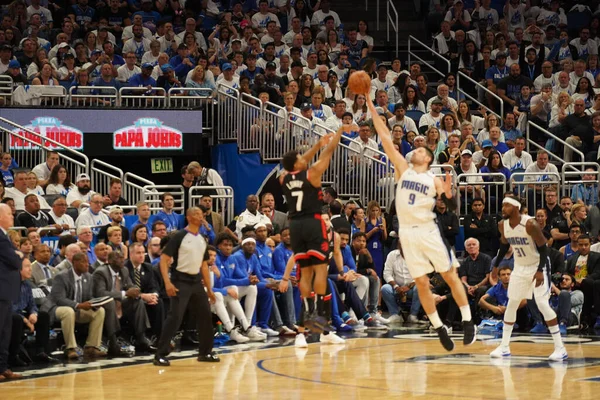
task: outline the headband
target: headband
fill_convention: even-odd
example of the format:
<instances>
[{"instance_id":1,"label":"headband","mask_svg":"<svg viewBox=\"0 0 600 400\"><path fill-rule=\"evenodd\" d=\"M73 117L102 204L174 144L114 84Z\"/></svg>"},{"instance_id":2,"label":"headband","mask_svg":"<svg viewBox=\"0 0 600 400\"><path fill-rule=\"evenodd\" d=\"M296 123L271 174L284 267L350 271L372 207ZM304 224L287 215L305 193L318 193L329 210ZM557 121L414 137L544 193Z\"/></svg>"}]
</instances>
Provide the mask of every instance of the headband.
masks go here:
<instances>
[{"instance_id":1,"label":"headband","mask_svg":"<svg viewBox=\"0 0 600 400\"><path fill-rule=\"evenodd\" d=\"M521 204L519 201L513 198L509 197L505 197L503 200L503 204L509 204L516 207L520 209L522 205Z\"/></svg>"},{"instance_id":2,"label":"headband","mask_svg":"<svg viewBox=\"0 0 600 400\"><path fill-rule=\"evenodd\" d=\"M242 246L245 245L245 244L250 242L256 244L256 240L254 238L250 237L243 239L241 243Z\"/></svg>"}]
</instances>

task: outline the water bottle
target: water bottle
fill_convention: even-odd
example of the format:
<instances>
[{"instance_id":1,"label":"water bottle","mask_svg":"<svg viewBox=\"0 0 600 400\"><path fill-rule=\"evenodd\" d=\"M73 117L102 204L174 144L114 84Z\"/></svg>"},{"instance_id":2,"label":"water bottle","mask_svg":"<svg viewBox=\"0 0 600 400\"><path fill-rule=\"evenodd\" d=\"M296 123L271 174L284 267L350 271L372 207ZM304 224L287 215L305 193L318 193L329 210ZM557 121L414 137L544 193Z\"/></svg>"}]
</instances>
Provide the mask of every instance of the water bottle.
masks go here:
<instances>
[{"instance_id":1,"label":"water bottle","mask_svg":"<svg viewBox=\"0 0 600 400\"><path fill-rule=\"evenodd\" d=\"M344 43L345 43L344 27L345 26L341 23L338 28L338 31L339 43L343 44Z\"/></svg>"}]
</instances>

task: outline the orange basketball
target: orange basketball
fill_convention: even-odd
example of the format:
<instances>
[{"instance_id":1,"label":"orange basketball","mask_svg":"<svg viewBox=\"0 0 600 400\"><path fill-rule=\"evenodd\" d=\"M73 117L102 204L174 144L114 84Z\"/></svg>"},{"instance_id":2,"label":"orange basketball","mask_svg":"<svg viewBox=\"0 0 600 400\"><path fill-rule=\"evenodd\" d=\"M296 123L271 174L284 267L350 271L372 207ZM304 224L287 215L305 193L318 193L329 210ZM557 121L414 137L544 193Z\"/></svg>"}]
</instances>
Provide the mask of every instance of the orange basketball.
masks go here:
<instances>
[{"instance_id":1,"label":"orange basketball","mask_svg":"<svg viewBox=\"0 0 600 400\"><path fill-rule=\"evenodd\" d=\"M349 80L349 87L353 94L358 94L365 95L370 92L371 88L371 80L365 71L358 71L351 74Z\"/></svg>"}]
</instances>

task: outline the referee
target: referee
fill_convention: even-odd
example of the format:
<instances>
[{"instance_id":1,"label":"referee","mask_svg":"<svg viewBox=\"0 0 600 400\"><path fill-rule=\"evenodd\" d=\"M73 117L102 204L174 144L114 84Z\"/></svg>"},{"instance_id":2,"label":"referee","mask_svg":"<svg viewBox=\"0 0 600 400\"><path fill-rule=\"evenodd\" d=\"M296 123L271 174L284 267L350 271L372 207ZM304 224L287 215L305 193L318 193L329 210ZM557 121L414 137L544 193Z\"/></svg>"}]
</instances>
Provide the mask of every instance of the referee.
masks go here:
<instances>
[{"instance_id":1,"label":"referee","mask_svg":"<svg viewBox=\"0 0 600 400\"><path fill-rule=\"evenodd\" d=\"M199 336L199 350L198 361L205 362L220 362L219 357L212 351L213 343L213 333L212 318L209 301L214 304L215 296L210 286L210 276L207 262L208 258L207 243L199 231L204 219L204 207L191 207L186 211L187 227L175 233L163 251L160 260L160 270L165 286L166 292L171 299L170 310L164 325L158 344L158 349L153 362L156 366L169 366L170 363L166 357L170 351L170 342L181 324L186 309L190 304L190 310L194 312ZM172 258L171 275L169 278L169 266Z\"/></svg>"}]
</instances>

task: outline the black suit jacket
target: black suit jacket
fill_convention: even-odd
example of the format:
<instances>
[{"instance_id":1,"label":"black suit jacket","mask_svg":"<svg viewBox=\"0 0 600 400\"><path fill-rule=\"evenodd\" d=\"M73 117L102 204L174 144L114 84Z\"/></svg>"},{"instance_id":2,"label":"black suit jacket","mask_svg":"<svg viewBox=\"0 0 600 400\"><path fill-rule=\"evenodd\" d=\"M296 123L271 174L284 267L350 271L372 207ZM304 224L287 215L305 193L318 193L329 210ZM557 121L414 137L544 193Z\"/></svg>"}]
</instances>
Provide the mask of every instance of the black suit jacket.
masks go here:
<instances>
[{"instance_id":1,"label":"black suit jacket","mask_svg":"<svg viewBox=\"0 0 600 400\"><path fill-rule=\"evenodd\" d=\"M121 292L113 290L114 284L111 271L109 265L104 265L97 268L92 275L93 287L93 293L95 297L100 297L109 296L118 301L122 301L124 298ZM124 267L118 272L121 279L121 291L126 291L134 286L129 276L128 269Z\"/></svg>"},{"instance_id":2,"label":"black suit jacket","mask_svg":"<svg viewBox=\"0 0 600 400\"><path fill-rule=\"evenodd\" d=\"M5 233L0 229L0 301L17 302L20 294L20 280L21 282L20 271L22 262L19 256L16 254L16 250L12 243Z\"/></svg>"},{"instance_id":3,"label":"black suit jacket","mask_svg":"<svg viewBox=\"0 0 600 400\"><path fill-rule=\"evenodd\" d=\"M600 253L590 252L588 255L587 265L587 269L588 273L587 278L595 280L600 280ZM574 276L577 260L580 254L579 251L571 255L567 260L567 271Z\"/></svg>"},{"instance_id":4,"label":"black suit jacket","mask_svg":"<svg viewBox=\"0 0 600 400\"><path fill-rule=\"evenodd\" d=\"M140 278L141 288L140 286L141 293L154 293L159 294L160 289L157 281L151 264L145 262L141 264L141 271ZM128 269L130 278L135 286L135 274L133 265L129 259L124 266Z\"/></svg>"}]
</instances>

